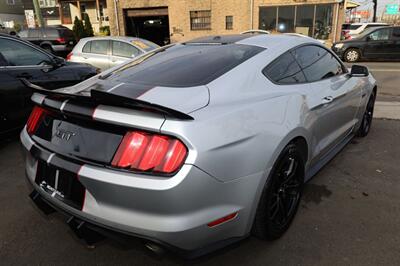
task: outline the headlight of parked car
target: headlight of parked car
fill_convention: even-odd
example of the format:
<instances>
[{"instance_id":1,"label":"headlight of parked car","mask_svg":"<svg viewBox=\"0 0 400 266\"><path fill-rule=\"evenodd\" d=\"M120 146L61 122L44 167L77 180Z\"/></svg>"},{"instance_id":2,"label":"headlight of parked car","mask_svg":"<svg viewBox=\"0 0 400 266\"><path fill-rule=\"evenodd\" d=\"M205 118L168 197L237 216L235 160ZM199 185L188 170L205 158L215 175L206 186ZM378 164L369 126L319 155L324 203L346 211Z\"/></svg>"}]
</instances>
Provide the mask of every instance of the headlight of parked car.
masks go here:
<instances>
[{"instance_id":1,"label":"headlight of parked car","mask_svg":"<svg viewBox=\"0 0 400 266\"><path fill-rule=\"evenodd\" d=\"M336 43L334 47L339 49L343 47L344 44L342 43L338 43L337 45Z\"/></svg>"}]
</instances>

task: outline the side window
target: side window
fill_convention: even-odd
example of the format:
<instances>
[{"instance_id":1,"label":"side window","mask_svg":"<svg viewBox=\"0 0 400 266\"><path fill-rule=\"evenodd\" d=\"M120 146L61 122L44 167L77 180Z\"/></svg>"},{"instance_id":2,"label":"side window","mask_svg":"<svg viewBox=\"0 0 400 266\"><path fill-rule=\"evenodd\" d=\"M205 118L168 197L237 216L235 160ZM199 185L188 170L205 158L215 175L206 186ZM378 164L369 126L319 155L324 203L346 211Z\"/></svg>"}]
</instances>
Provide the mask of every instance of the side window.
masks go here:
<instances>
[{"instance_id":1,"label":"side window","mask_svg":"<svg viewBox=\"0 0 400 266\"><path fill-rule=\"evenodd\" d=\"M46 61L52 60L45 54L27 45L20 42L7 39L0 39L0 52L4 60L6 60L8 66L21 66L38 65Z\"/></svg>"},{"instance_id":2,"label":"side window","mask_svg":"<svg viewBox=\"0 0 400 266\"><path fill-rule=\"evenodd\" d=\"M306 80L303 73L295 59L291 53L287 52L279 57L270 64L263 70L263 74L273 81L280 84L292 84L305 82Z\"/></svg>"},{"instance_id":3,"label":"side window","mask_svg":"<svg viewBox=\"0 0 400 266\"><path fill-rule=\"evenodd\" d=\"M329 52L325 49L321 47L313 45L308 46L304 46L296 49L292 53L296 59L303 71L308 82L312 82L321 80L338 75L342 74L344 72L342 64Z\"/></svg>"},{"instance_id":4,"label":"side window","mask_svg":"<svg viewBox=\"0 0 400 266\"><path fill-rule=\"evenodd\" d=\"M91 41L91 50L90 48L91 53L97 54L101 54L105 55L108 54L109 45L109 41L107 40L97 40L95 41Z\"/></svg>"},{"instance_id":5,"label":"side window","mask_svg":"<svg viewBox=\"0 0 400 266\"><path fill-rule=\"evenodd\" d=\"M398 28L393 28L392 35L393 38L396 39L400 39L400 27L396 27Z\"/></svg>"},{"instance_id":6,"label":"side window","mask_svg":"<svg viewBox=\"0 0 400 266\"><path fill-rule=\"evenodd\" d=\"M385 40L389 40L390 30L390 28L385 28L387 29L383 29L377 30L370 34L369 37L372 40L378 41Z\"/></svg>"},{"instance_id":7,"label":"side window","mask_svg":"<svg viewBox=\"0 0 400 266\"><path fill-rule=\"evenodd\" d=\"M29 29L28 32L28 37L31 38L39 38L40 36L40 29Z\"/></svg>"},{"instance_id":8,"label":"side window","mask_svg":"<svg viewBox=\"0 0 400 266\"><path fill-rule=\"evenodd\" d=\"M112 41L112 53L115 57L116 56L131 58L137 56L140 52L137 48L127 43L118 41Z\"/></svg>"},{"instance_id":9,"label":"side window","mask_svg":"<svg viewBox=\"0 0 400 266\"><path fill-rule=\"evenodd\" d=\"M84 45L84 46L82 50L83 53L90 53L91 51L91 44L92 42L90 41L88 42Z\"/></svg>"}]
</instances>

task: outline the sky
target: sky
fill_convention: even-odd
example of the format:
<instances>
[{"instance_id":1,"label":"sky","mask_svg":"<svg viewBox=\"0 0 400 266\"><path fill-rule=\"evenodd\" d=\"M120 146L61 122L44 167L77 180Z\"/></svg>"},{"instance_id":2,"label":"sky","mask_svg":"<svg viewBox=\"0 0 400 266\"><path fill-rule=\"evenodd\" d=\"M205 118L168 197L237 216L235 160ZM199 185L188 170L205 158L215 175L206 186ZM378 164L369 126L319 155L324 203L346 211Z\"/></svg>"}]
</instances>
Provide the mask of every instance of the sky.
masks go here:
<instances>
[{"instance_id":1,"label":"sky","mask_svg":"<svg viewBox=\"0 0 400 266\"><path fill-rule=\"evenodd\" d=\"M400 6L400 0L378 0L377 16L380 17L385 10L385 6L388 4L399 4ZM357 2L361 4L361 6L356 10L371 10L372 13L372 11L373 5L371 0L355 0L355 2Z\"/></svg>"}]
</instances>

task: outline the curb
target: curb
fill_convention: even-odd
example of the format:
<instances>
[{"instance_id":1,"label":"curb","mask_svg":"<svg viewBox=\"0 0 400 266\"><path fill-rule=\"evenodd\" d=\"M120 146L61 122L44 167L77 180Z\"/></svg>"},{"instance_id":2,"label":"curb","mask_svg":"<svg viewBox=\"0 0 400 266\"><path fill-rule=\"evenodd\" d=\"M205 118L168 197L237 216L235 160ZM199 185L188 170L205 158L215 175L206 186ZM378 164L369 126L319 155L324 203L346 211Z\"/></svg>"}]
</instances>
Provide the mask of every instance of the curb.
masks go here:
<instances>
[{"instance_id":1,"label":"curb","mask_svg":"<svg viewBox=\"0 0 400 266\"><path fill-rule=\"evenodd\" d=\"M400 120L400 102L390 102L376 101L374 111L374 118L378 118L391 119Z\"/></svg>"}]
</instances>

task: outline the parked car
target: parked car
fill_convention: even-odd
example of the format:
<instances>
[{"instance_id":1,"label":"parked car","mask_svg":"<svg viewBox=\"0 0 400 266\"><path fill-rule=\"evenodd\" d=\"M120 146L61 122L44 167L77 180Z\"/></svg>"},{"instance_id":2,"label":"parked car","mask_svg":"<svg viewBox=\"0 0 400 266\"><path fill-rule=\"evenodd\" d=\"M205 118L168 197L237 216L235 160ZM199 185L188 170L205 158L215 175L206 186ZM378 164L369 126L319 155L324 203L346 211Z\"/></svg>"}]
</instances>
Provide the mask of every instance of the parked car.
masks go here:
<instances>
[{"instance_id":1,"label":"parked car","mask_svg":"<svg viewBox=\"0 0 400 266\"><path fill-rule=\"evenodd\" d=\"M0 33L12 35L14 35L12 36L16 35L16 31L14 29L10 28L8 28L4 26L1 23L0 25Z\"/></svg>"},{"instance_id":2,"label":"parked car","mask_svg":"<svg viewBox=\"0 0 400 266\"><path fill-rule=\"evenodd\" d=\"M34 44L39 46L45 50L51 53L55 54L59 53L62 54L66 54L72 50L76 43L75 37L73 33L69 28L62 26L47 26L49 27L37 28L31 28L24 30L20 31L18 35L21 39L26 40Z\"/></svg>"},{"instance_id":3,"label":"parked car","mask_svg":"<svg viewBox=\"0 0 400 266\"><path fill-rule=\"evenodd\" d=\"M297 211L305 182L313 176L355 136L366 136L370 130L377 87L376 82L366 67L354 65L350 73L337 56L319 42L310 38L288 35L258 34L240 34L236 35L204 37L183 43L163 47L150 52L145 56L122 64L76 86L53 92L37 87L33 96L35 107L21 135L26 161L26 176L33 188L31 199L47 214L58 210L69 215L68 223L75 233L92 245L98 240L97 233L122 234L143 238L147 246L154 250L163 245L188 256L196 256L244 238L251 233L262 239L277 239L288 229Z\"/></svg>"},{"instance_id":4,"label":"parked car","mask_svg":"<svg viewBox=\"0 0 400 266\"><path fill-rule=\"evenodd\" d=\"M333 44L332 49L339 57L348 62L356 62L362 59L363 60L376 59L385 60L400 59L400 27L388 27L373 28L367 30L354 39L341 41Z\"/></svg>"},{"instance_id":5,"label":"parked car","mask_svg":"<svg viewBox=\"0 0 400 266\"><path fill-rule=\"evenodd\" d=\"M73 62L79 62L88 63L99 68L103 71L111 67L112 67L150 51L160 47L156 44L143 39L132 37L90 37L81 39L71 52L67 57L67 60Z\"/></svg>"},{"instance_id":6,"label":"parked car","mask_svg":"<svg viewBox=\"0 0 400 266\"><path fill-rule=\"evenodd\" d=\"M50 54L36 46L30 43L8 35L0 34L0 79L1 83L0 92L0 134L22 128L28 117L32 107L30 99L32 91L23 84L19 79L24 78L35 84L45 87L50 90L73 85L90 77L96 74L96 69L91 66L83 64L69 63L63 59Z\"/></svg>"},{"instance_id":7,"label":"parked car","mask_svg":"<svg viewBox=\"0 0 400 266\"><path fill-rule=\"evenodd\" d=\"M351 39L362 33L364 30L372 28L387 26L389 26L389 24L385 23L353 23L348 26L344 26L348 29L343 29L343 26L342 29L342 34L345 38L346 39Z\"/></svg>"}]
</instances>

